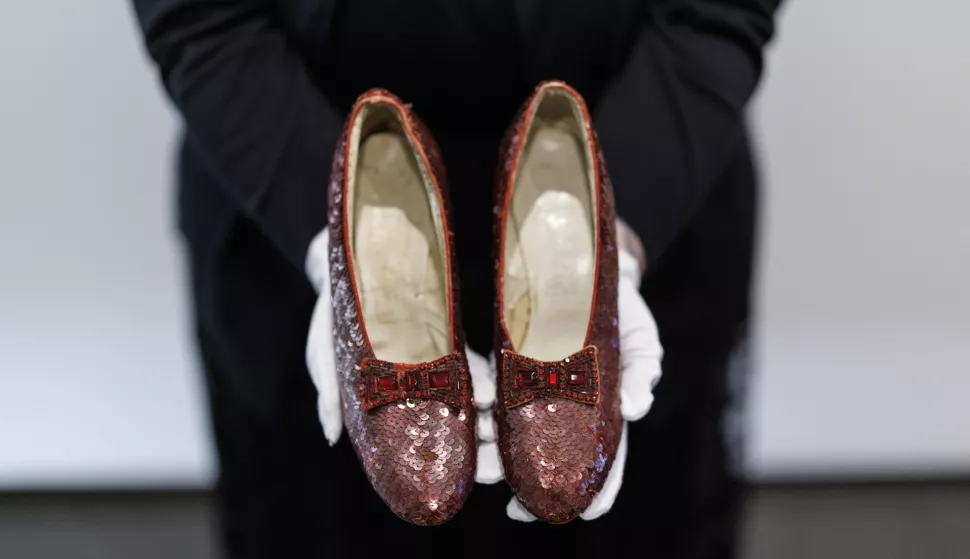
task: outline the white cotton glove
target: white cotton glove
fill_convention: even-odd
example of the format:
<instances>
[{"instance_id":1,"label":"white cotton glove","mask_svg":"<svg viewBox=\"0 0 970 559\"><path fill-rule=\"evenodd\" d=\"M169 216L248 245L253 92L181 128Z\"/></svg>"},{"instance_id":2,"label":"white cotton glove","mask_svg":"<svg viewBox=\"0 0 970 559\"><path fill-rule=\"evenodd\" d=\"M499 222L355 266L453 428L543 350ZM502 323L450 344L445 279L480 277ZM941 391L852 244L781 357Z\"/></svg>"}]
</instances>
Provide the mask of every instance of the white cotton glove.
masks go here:
<instances>
[{"instance_id":1,"label":"white cotton glove","mask_svg":"<svg viewBox=\"0 0 970 559\"><path fill-rule=\"evenodd\" d=\"M337 443L342 433L343 423L340 395L333 343L333 312L331 298L331 286L329 270L329 235L326 229L314 238L310 245L305 266L307 275L319 295L311 320L306 351L306 361L311 378L318 391L318 413L325 437L331 446ZM489 363L484 357L466 348L466 354L472 378L488 378ZM494 446L494 429L489 411L490 440ZM479 384L473 384L476 395L476 407L478 403ZM494 403L494 377L491 381L491 398ZM481 417L477 436L482 437Z\"/></svg>"},{"instance_id":2,"label":"white cotton glove","mask_svg":"<svg viewBox=\"0 0 970 559\"><path fill-rule=\"evenodd\" d=\"M627 451L627 421L636 421L646 415L653 402L652 390L660 378L663 352L654 318L639 293L641 271L636 257L622 249L619 256L618 315L621 343L621 412L625 421L614 462L601 490L580 518L590 521L606 513L611 509L621 487ZM479 370L477 378L472 370L476 396L476 405L479 409L479 432L491 432L494 441L494 425L491 412L495 397L494 372ZM498 452L494 442L484 442L479 448L478 470L475 480L484 483L493 483L503 478ZM536 520L514 496L507 506L507 515L514 520L529 522ZM491 381L491 391L479 393L479 384L485 386ZM485 418L492 424L483 429Z\"/></svg>"},{"instance_id":3,"label":"white cotton glove","mask_svg":"<svg viewBox=\"0 0 970 559\"><path fill-rule=\"evenodd\" d=\"M331 285L329 269L329 231L325 229L312 240L309 248L305 265L307 275L318 294L318 299L313 312L310 325L306 350L306 361L311 378L318 391L318 413L325 437L332 447L339 440L343 427L340 394L335 362L335 352L333 344L333 311L331 299Z\"/></svg>"}]
</instances>

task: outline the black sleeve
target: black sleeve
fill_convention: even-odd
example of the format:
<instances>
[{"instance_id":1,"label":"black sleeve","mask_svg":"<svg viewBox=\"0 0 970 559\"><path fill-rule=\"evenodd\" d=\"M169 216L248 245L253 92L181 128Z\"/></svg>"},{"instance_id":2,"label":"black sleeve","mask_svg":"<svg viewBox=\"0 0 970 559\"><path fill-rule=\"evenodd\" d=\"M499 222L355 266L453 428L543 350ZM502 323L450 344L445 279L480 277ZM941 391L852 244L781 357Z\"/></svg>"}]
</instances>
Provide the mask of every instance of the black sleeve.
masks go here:
<instances>
[{"instance_id":1,"label":"black sleeve","mask_svg":"<svg viewBox=\"0 0 970 559\"><path fill-rule=\"evenodd\" d=\"M687 0L671 2L651 10L630 54L615 81L608 86L596 108L594 118L617 197L619 213L643 239L649 262L655 262L702 202L708 190L727 164L729 155L745 133L742 113L761 76L763 48L773 34L773 17L780 0Z\"/></svg>"},{"instance_id":2,"label":"black sleeve","mask_svg":"<svg viewBox=\"0 0 970 559\"><path fill-rule=\"evenodd\" d=\"M158 67L166 90L185 119L187 143L199 155L204 167L223 186L233 200L275 242L293 263L303 271L306 250L312 237L325 227L329 166L342 125L341 115L329 104L263 0L134 0L135 11L145 36L148 51Z\"/></svg>"}]
</instances>

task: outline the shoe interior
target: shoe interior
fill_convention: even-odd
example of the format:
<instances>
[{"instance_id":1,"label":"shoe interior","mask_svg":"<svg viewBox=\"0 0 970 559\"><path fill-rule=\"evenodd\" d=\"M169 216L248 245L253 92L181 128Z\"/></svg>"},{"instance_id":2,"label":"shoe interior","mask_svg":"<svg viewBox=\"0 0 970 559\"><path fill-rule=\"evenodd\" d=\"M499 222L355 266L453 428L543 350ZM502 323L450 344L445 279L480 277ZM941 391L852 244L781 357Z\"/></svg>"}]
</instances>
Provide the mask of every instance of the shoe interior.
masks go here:
<instances>
[{"instance_id":1,"label":"shoe interior","mask_svg":"<svg viewBox=\"0 0 970 559\"><path fill-rule=\"evenodd\" d=\"M506 223L503 289L504 319L511 340L517 352L528 357L549 361L562 359L584 347L591 310L594 284L595 262L594 161L589 149L581 109L575 99L564 91L551 88L533 105L535 113L522 148Z\"/></svg>"},{"instance_id":2,"label":"shoe interior","mask_svg":"<svg viewBox=\"0 0 970 559\"><path fill-rule=\"evenodd\" d=\"M368 338L378 359L399 363L419 363L429 361L453 353L447 291L448 285L442 212L430 173L404 130L400 114L392 105L367 105L359 111L351 133L347 193L347 215L356 286Z\"/></svg>"}]
</instances>

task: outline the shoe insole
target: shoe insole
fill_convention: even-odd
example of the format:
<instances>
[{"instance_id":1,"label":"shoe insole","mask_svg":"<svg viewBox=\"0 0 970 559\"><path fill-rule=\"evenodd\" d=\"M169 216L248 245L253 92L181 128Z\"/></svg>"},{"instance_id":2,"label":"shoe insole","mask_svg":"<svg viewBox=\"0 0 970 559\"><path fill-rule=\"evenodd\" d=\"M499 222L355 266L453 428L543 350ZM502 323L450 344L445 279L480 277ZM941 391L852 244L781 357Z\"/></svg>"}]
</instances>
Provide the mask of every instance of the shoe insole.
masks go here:
<instances>
[{"instance_id":1,"label":"shoe insole","mask_svg":"<svg viewBox=\"0 0 970 559\"><path fill-rule=\"evenodd\" d=\"M444 259L436 219L432 212L439 212L437 200L432 198L410 144L402 134L394 132L372 133L361 142L355 177L353 204L353 240L355 276L368 338L378 359L400 363L418 363L430 361L451 353Z\"/></svg>"},{"instance_id":2,"label":"shoe insole","mask_svg":"<svg viewBox=\"0 0 970 559\"><path fill-rule=\"evenodd\" d=\"M548 361L565 358L584 346L590 316L595 269L594 230L587 159L581 138L573 132L566 120L555 122L535 122L531 136L524 147L515 182L507 231L504 288L505 320L517 352L536 359Z\"/></svg>"}]
</instances>

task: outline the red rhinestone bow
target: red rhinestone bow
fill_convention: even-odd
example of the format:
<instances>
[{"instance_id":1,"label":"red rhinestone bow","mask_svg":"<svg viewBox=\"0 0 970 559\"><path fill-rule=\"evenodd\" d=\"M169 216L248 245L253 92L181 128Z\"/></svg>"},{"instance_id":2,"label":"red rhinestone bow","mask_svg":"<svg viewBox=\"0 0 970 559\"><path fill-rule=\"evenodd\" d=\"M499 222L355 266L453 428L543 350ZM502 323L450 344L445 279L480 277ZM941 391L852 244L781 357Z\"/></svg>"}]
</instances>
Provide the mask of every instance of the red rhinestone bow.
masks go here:
<instances>
[{"instance_id":1,"label":"red rhinestone bow","mask_svg":"<svg viewBox=\"0 0 970 559\"><path fill-rule=\"evenodd\" d=\"M362 359L359 386L362 409L366 411L391 403L403 402L409 399L431 399L459 408L463 408L468 398L469 377L467 364L463 355L455 353L431 362L416 364L403 364L387 362L372 358Z\"/></svg>"},{"instance_id":2,"label":"red rhinestone bow","mask_svg":"<svg viewBox=\"0 0 970 559\"><path fill-rule=\"evenodd\" d=\"M594 404L599 403L599 374L597 360L597 350L595 346L588 346L582 350L560 361L552 362L543 362L508 351L503 352L503 397L506 407L511 408L527 403L537 397L550 396L570 399L581 403Z\"/></svg>"}]
</instances>

